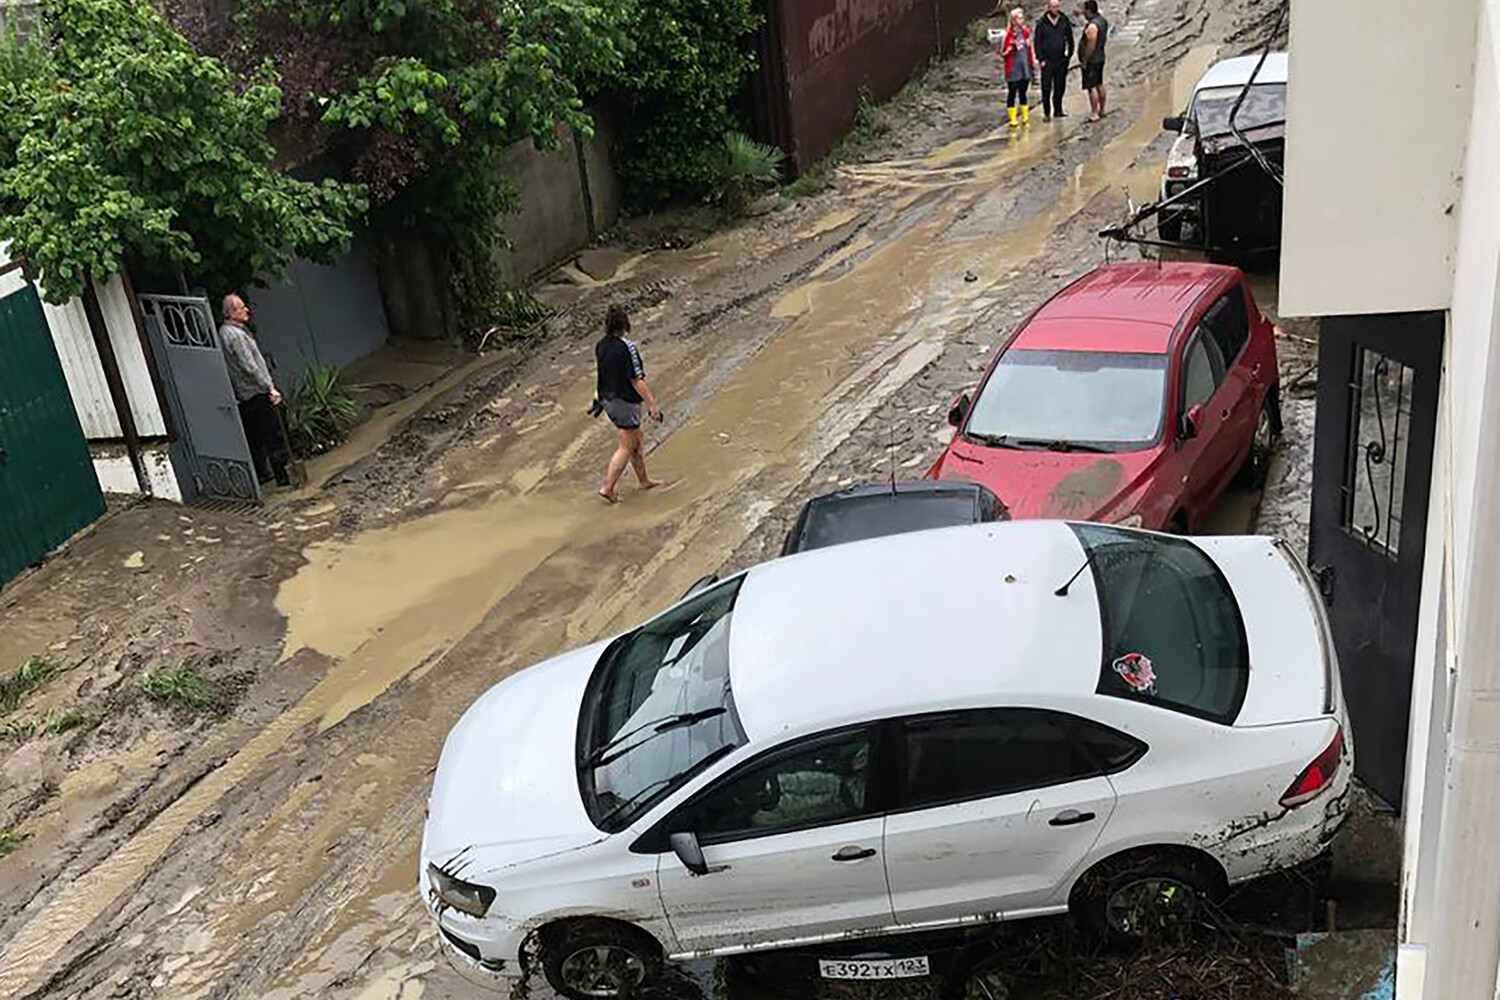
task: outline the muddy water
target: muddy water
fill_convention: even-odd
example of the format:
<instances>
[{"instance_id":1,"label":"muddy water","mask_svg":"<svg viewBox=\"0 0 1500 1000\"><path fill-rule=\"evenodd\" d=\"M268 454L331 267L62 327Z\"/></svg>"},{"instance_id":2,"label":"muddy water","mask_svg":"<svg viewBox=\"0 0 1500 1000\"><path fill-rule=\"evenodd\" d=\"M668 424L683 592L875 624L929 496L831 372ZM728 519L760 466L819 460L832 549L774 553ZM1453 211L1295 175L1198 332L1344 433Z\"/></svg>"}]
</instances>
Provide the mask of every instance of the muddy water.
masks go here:
<instances>
[{"instance_id":1,"label":"muddy water","mask_svg":"<svg viewBox=\"0 0 1500 1000\"><path fill-rule=\"evenodd\" d=\"M1140 117L1070 178L1061 198L1016 231L1003 234L969 232L958 223L1004 192L1006 178L1056 147L1063 130L1016 136L993 134L947 146L930 157L859 169L866 205L820 219L807 232L832 233L871 211L880 221L838 258L768 307L783 331L715 385L652 454L653 468L676 481L650 497L628 491L624 506L608 510L587 488L607 448L608 430L583 418L584 389L533 405L512 436L480 452L493 464L468 482L460 505L409 523L308 550L308 565L284 586L277 603L287 618L287 654L312 647L338 660L321 684L108 859L71 885L16 935L0 960L0 996L19 991L150 868L197 818L308 725L334 726L411 674L440 676L448 650L539 573L556 577L555 592L593 596L517 622L492 670L602 635L668 602L696 577L722 563L762 516L867 416L940 354L943 341L966 328L977 311L997 302L1008 280L1043 248L1048 234L1121 178L1175 105L1180 84L1166 78L1152 86ZM387 853L367 860L364 895L341 901L341 916L275 984L277 996L309 995L328 969L343 970L415 903L391 895L410 883L420 816L407 801L434 759L453 714L440 711L401 725L397 752L359 767L362 780L337 787L289 795L221 865L220 884L255 883L264 889L196 899L192 955L168 971L172 995L188 995L209 985L261 916L289 910L313 894L343 828L365 821L397 824ZM691 399L713 372L711 356L690 346L661 344L649 354L654 380L667 399ZM1192 80L1213 55L1207 49L1191 56L1175 77ZM699 256L703 268L724 265ZM963 280L969 268L984 280Z\"/></svg>"}]
</instances>

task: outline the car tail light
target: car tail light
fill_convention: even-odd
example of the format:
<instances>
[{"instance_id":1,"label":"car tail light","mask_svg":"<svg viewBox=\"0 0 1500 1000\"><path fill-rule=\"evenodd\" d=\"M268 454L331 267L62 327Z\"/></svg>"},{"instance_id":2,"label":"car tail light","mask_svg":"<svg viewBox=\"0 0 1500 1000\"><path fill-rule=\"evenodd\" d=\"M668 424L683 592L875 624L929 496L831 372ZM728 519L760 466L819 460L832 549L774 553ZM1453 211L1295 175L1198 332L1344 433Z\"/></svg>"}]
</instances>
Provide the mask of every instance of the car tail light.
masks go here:
<instances>
[{"instance_id":1,"label":"car tail light","mask_svg":"<svg viewBox=\"0 0 1500 1000\"><path fill-rule=\"evenodd\" d=\"M1306 767L1280 799L1280 805L1289 809L1299 806L1315 798L1331 784L1341 765L1345 744L1344 734L1340 726L1328 747Z\"/></svg>"},{"instance_id":2,"label":"car tail light","mask_svg":"<svg viewBox=\"0 0 1500 1000\"><path fill-rule=\"evenodd\" d=\"M1185 166L1174 166L1168 168L1167 175L1170 179L1185 179L1189 177L1190 173L1190 169Z\"/></svg>"}]
</instances>

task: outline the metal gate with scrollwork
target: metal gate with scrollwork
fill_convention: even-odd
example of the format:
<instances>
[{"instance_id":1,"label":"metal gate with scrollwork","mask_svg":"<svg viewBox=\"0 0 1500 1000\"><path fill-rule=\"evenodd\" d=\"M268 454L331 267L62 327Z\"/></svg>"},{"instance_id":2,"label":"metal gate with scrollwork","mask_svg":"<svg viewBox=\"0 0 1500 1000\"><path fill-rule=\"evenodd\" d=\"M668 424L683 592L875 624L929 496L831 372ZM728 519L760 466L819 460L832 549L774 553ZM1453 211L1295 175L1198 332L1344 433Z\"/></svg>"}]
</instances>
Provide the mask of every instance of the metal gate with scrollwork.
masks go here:
<instances>
[{"instance_id":1,"label":"metal gate with scrollwork","mask_svg":"<svg viewBox=\"0 0 1500 1000\"><path fill-rule=\"evenodd\" d=\"M1316 439L1309 560L1327 600L1354 734L1356 774L1387 803L1399 809L1403 792L1418 619L1426 546L1426 527L1441 381L1446 315L1435 313L1335 317L1323 320L1320 342Z\"/></svg>"},{"instance_id":2,"label":"metal gate with scrollwork","mask_svg":"<svg viewBox=\"0 0 1500 1000\"><path fill-rule=\"evenodd\" d=\"M253 459L246 439L217 329L207 300L196 297L143 294L138 296L149 337L162 369L167 398L179 430L179 439L174 446L174 462L190 470L191 482L184 485L185 500L191 502L204 499L257 502L262 497Z\"/></svg>"}]
</instances>

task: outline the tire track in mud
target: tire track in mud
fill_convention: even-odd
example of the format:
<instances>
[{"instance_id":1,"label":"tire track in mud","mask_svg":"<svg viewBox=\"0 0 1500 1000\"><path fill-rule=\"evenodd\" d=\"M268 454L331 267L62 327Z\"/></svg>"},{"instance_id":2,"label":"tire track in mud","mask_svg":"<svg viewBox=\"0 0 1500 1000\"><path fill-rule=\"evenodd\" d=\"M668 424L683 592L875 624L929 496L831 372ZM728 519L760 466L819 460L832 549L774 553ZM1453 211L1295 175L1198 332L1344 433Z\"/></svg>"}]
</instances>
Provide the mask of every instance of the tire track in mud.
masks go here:
<instances>
[{"instance_id":1,"label":"tire track in mud","mask_svg":"<svg viewBox=\"0 0 1500 1000\"><path fill-rule=\"evenodd\" d=\"M560 509L565 544L542 545L512 585L484 597L479 620L459 619L437 655L420 657L421 675L389 677L404 702L426 704L425 726L394 718L385 686L350 705L330 696L351 678L331 673L331 687L264 730L247 759L232 762L179 801L182 814L138 843L129 844L66 893L55 919L27 924L0 955L0 993L18 991L52 963L92 918L107 912L121 893L159 870L161 857L194 819L290 744L304 724L358 711L360 733L345 725L326 734L354 743L378 723L382 748L403 751L372 797L351 806L324 782L318 803L367 833L354 836L365 851L332 866L298 854L296 843L319 824L269 807L260 829L278 828L248 840L286 852L255 855L283 859L314 878L288 882L248 925L229 900L181 911L155 930L197 930L217 942L205 958L180 965L182 994L212 987L215 995L243 995L273 987L267 958L290 970L299 956L315 963L327 954L312 940L361 930L354 911L385 937L368 893L333 908L318 901L337 887L409 883L414 821L426 792L421 775L457 710L504 672L611 626L638 606L666 599L704 567L724 563L760 520L891 396L929 367L949 341L999 302L1009 281L1002 277L970 290L960 278L937 280L955 262L986 250L977 239L927 261L925 297L878 291L871 316L904 316L891 333L869 344L869 326L847 321L811 354L797 354L795 336L818 312L818 300L835 293L851 298L863 280L890 285L894 274L909 280L908 260L883 272L871 262L903 241L906 256L943 237L959 211L985 198L984 189L1037 164L1031 157L990 172L981 154L960 181L950 172L893 210L904 231L877 242L837 276L811 275L806 310L793 309L788 323L762 340L657 450L666 463L712 454L719 428L754 423L768 384L795 398L807 421L752 431L749 458L715 459L704 482L685 484L661 511L626 510L619 522L601 530L596 510L585 514L571 493L581 469L548 467L534 500ZM1041 253L1050 230L1083 210L1155 136L1144 124L1161 109L1153 98L1120 137L1094 151L1103 166L1064 185L1062 207L1029 223L1020 240L990 257L1017 269ZM566 450L593 429L576 430L576 419L517 450L522 458ZM823 368L813 387L789 392L784 382L820 355ZM865 198L876 201L911 178L869 178ZM703 359L681 350L673 361L701 376ZM771 295L773 286L716 315L715 321ZM230 876L254 867L235 861L233 844L222 861ZM58 986L90 964L73 955ZM485 652L487 640L508 650L501 665ZM476 529L498 526L465 508ZM559 604L587 610L559 617L551 608ZM245 936L257 939L256 955L243 954ZM108 930L125 931L134 921L118 918ZM237 917L212 928L214 912ZM514 505L515 497L492 497L490 503ZM690 548L701 561L679 559ZM293 981L287 995L305 995ZM442 698L461 704L433 708Z\"/></svg>"}]
</instances>

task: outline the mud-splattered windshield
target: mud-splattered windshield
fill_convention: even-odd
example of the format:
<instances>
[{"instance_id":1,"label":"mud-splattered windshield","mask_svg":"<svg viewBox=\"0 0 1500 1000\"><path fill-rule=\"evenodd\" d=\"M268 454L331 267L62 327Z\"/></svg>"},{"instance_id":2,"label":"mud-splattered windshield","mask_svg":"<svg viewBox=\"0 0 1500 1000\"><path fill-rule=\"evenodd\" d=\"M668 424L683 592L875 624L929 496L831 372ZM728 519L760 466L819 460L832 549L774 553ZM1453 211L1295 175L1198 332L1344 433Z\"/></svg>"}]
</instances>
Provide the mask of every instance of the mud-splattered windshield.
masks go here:
<instances>
[{"instance_id":1,"label":"mud-splattered windshield","mask_svg":"<svg viewBox=\"0 0 1500 1000\"><path fill-rule=\"evenodd\" d=\"M1154 444L1162 432L1167 364L1166 355L1050 350L1012 349L1001 358L974 404L964 433L982 443L1023 448L1065 443L1115 451L1144 449Z\"/></svg>"},{"instance_id":2,"label":"mud-splattered windshield","mask_svg":"<svg viewBox=\"0 0 1500 1000\"><path fill-rule=\"evenodd\" d=\"M606 651L586 691L580 719L579 758L580 785L592 822L609 833L623 829L703 768L738 745L743 738L730 687L728 655L730 620L742 578L736 578L681 604L619 640Z\"/></svg>"},{"instance_id":3,"label":"mud-splattered windshield","mask_svg":"<svg viewBox=\"0 0 1500 1000\"><path fill-rule=\"evenodd\" d=\"M1254 84L1248 92L1234 121L1243 132L1284 122L1286 115L1286 84ZM1232 133L1228 117L1243 88L1235 86L1202 90L1195 96L1190 115L1196 119L1199 134L1205 138Z\"/></svg>"},{"instance_id":4,"label":"mud-splattered windshield","mask_svg":"<svg viewBox=\"0 0 1500 1000\"><path fill-rule=\"evenodd\" d=\"M1223 723L1231 723L1241 709L1250 679L1247 642L1236 598L1216 564L1201 550L1186 540L1136 533L1099 525L1075 524L1072 528L1087 552L1099 596L1104 650L1098 693L1152 704Z\"/></svg>"}]
</instances>

